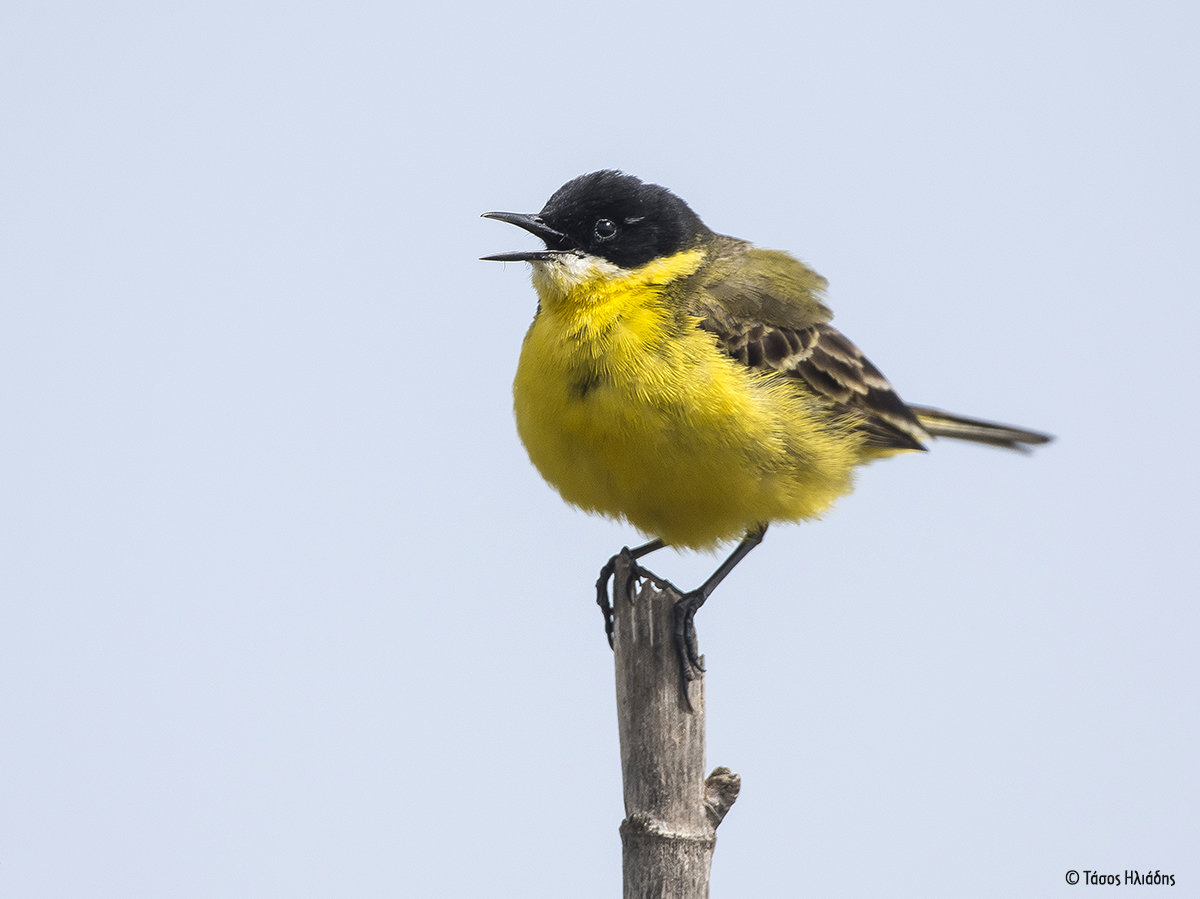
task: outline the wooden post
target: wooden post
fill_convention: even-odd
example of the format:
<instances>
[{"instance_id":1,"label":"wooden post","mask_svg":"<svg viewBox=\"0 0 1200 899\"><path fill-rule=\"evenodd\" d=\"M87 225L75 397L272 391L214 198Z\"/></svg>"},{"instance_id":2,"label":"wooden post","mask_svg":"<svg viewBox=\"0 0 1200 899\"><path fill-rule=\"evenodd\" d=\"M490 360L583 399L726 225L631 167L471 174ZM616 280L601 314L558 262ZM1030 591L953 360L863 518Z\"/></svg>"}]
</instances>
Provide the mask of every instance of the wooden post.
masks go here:
<instances>
[{"instance_id":1,"label":"wooden post","mask_svg":"<svg viewBox=\"0 0 1200 899\"><path fill-rule=\"evenodd\" d=\"M613 584L615 629L614 646L620 745L626 817L620 828L623 846L624 899L708 899L709 877L717 827L737 797L741 778L725 768L717 768L705 779L705 716L703 672L685 688L671 632L672 606L680 595L668 586L661 590L646 580L632 603L619 585L629 584L628 559L619 556Z\"/></svg>"}]
</instances>

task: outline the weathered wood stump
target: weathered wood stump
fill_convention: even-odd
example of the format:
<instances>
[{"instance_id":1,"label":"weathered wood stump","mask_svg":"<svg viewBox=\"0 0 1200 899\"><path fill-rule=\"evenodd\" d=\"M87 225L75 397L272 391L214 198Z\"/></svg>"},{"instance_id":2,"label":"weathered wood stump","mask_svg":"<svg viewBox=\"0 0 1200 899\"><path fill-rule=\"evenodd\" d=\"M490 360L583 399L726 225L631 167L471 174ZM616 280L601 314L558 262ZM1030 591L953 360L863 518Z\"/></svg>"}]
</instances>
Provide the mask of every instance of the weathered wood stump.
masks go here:
<instances>
[{"instance_id":1,"label":"weathered wood stump","mask_svg":"<svg viewBox=\"0 0 1200 899\"><path fill-rule=\"evenodd\" d=\"M626 819L622 823L624 899L706 899L717 827L737 797L741 777L722 767L705 777L705 712L703 671L685 684L672 635L672 607L680 595L667 584L660 588L645 579L632 602L623 586L629 583L629 561L619 557L613 582L615 671Z\"/></svg>"}]
</instances>

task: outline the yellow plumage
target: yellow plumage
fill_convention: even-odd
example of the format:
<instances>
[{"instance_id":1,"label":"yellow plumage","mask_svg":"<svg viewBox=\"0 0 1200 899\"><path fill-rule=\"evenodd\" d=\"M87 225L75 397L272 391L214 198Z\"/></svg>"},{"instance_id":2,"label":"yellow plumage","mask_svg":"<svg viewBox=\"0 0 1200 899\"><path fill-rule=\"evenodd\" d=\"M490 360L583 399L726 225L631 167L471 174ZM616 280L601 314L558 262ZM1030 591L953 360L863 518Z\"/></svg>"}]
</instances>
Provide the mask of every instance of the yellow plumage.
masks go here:
<instances>
[{"instance_id":1,"label":"yellow plumage","mask_svg":"<svg viewBox=\"0 0 1200 899\"><path fill-rule=\"evenodd\" d=\"M540 306L523 344L514 387L517 427L534 465L567 501L591 512L627 520L646 534L674 546L704 549L741 537L743 544L696 594L702 599L759 539L768 523L813 518L851 489L855 467L882 456L921 449L930 437L947 436L1018 449L1049 440L1045 435L905 404L856 346L828 324L833 315L823 301L825 280L792 256L711 232L684 202L665 189L613 171L586 174L563 186L538 214L487 213L541 237L547 249L498 254L486 259L531 262Z\"/></svg>"},{"instance_id":2,"label":"yellow plumage","mask_svg":"<svg viewBox=\"0 0 1200 899\"><path fill-rule=\"evenodd\" d=\"M694 273L705 260L701 249L654 261L630 272L599 271L571 281L540 272L534 277L541 307L524 341L514 387L517 428L535 467L569 502L591 512L627 520L643 532L675 546L706 548L740 536L760 523L812 518L852 487L852 468L864 460L862 435L835 420L826 401L799 389L795 379L778 372L753 370L720 351L713 335L699 327L700 319L671 308L667 286Z\"/></svg>"}]
</instances>

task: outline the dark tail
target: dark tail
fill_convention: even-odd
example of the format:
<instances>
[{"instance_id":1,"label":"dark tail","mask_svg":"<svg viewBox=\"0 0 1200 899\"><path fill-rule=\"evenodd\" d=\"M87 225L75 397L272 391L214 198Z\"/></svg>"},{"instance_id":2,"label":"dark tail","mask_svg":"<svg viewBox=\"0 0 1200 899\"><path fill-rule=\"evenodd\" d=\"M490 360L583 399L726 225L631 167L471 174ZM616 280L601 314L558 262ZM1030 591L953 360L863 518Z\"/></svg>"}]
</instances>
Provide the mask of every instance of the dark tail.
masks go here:
<instances>
[{"instance_id":1,"label":"dark tail","mask_svg":"<svg viewBox=\"0 0 1200 899\"><path fill-rule=\"evenodd\" d=\"M1028 453L1035 446L1048 443L1054 438L1050 435L1011 426L974 419L949 413L933 408L914 405L908 406L917 417L922 427L933 437L945 437L981 443Z\"/></svg>"}]
</instances>

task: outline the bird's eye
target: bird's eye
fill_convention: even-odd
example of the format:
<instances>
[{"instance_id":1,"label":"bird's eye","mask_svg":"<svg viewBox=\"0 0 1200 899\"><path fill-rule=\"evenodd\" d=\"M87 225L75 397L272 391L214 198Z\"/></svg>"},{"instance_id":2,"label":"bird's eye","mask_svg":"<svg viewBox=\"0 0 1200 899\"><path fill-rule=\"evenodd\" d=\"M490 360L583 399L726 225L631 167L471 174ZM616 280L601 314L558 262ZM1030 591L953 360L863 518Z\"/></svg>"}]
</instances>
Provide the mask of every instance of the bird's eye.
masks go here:
<instances>
[{"instance_id":1,"label":"bird's eye","mask_svg":"<svg viewBox=\"0 0 1200 899\"><path fill-rule=\"evenodd\" d=\"M615 223L611 219L603 218L596 221L594 228L594 235L598 241L605 241L610 240L616 236L618 229Z\"/></svg>"}]
</instances>

